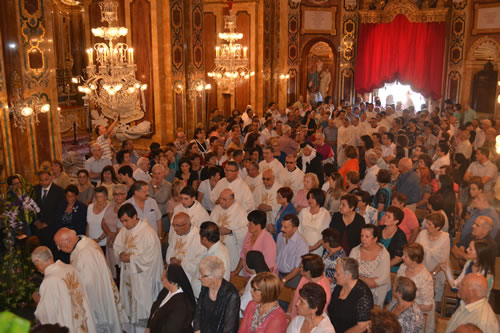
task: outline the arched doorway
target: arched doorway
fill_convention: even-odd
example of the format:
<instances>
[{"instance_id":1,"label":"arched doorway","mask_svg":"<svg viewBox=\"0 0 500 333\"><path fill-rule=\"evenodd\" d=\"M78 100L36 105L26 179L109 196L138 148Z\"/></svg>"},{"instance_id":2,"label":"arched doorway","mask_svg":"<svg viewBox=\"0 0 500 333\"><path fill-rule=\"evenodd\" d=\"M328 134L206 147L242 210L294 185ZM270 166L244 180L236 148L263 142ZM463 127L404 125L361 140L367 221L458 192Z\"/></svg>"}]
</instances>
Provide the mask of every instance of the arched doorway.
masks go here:
<instances>
[{"instance_id":1,"label":"arched doorway","mask_svg":"<svg viewBox=\"0 0 500 333\"><path fill-rule=\"evenodd\" d=\"M335 49L332 42L328 39L324 38L317 38L308 42L304 47L302 51L300 86L299 94L310 100L313 104L318 101L323 101L327 96L331 96L335 102L336 96L335 92L336 64Z\"/></svg>"},{"instance_id":2,"label":"arched doorway","mask_svg":"<svg viewBox=\"0 0 500 333\"><path fill-rule=\"evenodd\" d=\"M479 113L488 117L497 117L500 113L500 103L497 102L497 97L500 93L500 86L498 82L500 79L500 44L495 40L488 36L484 36L475 41L469 50L465 64L461 104L468 104ZM489 80L484 81L484 75L485 66L491 66L491 70L496 73L496 77Z\"/></svg>"}]
</instances>

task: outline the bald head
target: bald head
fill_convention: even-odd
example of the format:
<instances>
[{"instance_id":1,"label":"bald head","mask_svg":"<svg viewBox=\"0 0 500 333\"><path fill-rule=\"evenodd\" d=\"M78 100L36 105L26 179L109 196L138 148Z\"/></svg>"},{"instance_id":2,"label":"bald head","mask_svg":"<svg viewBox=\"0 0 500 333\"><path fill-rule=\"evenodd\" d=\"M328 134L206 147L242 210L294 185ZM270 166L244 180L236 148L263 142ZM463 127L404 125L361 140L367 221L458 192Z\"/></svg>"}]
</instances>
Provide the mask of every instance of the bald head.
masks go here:
<instances>
[{"instance_id":1,"label":"bald head","mask_svg":"<svg viewBox=\"0 0 500 333\"><path fill-rule=\"evenodd\" d=\"M409 158L402 158L398 163L398 168L400 172L402 174L407 172L411 170L413 165L412 160Z\"/></svg>"},{"instance_id":2,"label":"bald head","mask_svg":"<svg viewBox=\"0 0 500 333\"><path fill-rule=\"evenodd\" d=\"M268 189L272 187L274 183L275 178L274 173L272 170L273 169L266 169L262 174L262 179L265 186Z\"/></svg>"},{"instance_id":3,"label":"bald head","mask_svg":"<svg viewBox=\"0 0 500 333\"><path fill-rule=\"evenodd\" d=\"M219 196L219 202L220 206L224 209L228 209L234 202L234 194L231 189L226 188L226 189L223 190Z\"/></svg>"},{"instance_id":4,"label":"bald head","mask_svg":"<svg viewBox=\"0 0 500 333\"><path fill-rule=\"evenodd\" d=\"M148 161L150 160L145 157L141 157L138 159L137 166L140 168L144 171L148 171L150 162Z\"/></svg>"},{"instance_id":5,"label":"bald head","mask_svg":"<svg viewBox=\"0 0 500 333\"><path fill-rule=\"evenodd\" d=\"M67 253L71 253L75 246L78 241L78 237L75 231L67 228L61 228L55 235L54 237L54 241L58 249L63 252Z\"/></svg>"},{"instance_id":6,"label":"bald head","mask_svg":"<svg viewBox=\"0 0 500 333\"><path fill-rule=\"evenodd\" d=\"M493 126L492 125L492 124L490 120L488 119L482 119L481 121L482 129L485 131Z\"/></svg>"},{"instance_id":7,"label":"bald head","mask_svg":"<svg viewBox=\"0 0 500 333\"><path fill-rule=\"evenodd\" d=\"M191 222L190 218L188 214L184 212L179 212L173 217L172 226L174 230L177 234L182 236L187 234L191 228Z\"/></svg>"},{"instance_id":8,"label":"bald head","mask_svg":"<svg viewBox=\"0 0 500 333\"><path fill-rule=\"evenodd\" d=\"M472 273L466 275L459 285L459 291L458 296L462 298L466 304L469 304L485 298L488 292L488 284L486 278L482 275L476 273Z\"/></svg>"}]
</instances>

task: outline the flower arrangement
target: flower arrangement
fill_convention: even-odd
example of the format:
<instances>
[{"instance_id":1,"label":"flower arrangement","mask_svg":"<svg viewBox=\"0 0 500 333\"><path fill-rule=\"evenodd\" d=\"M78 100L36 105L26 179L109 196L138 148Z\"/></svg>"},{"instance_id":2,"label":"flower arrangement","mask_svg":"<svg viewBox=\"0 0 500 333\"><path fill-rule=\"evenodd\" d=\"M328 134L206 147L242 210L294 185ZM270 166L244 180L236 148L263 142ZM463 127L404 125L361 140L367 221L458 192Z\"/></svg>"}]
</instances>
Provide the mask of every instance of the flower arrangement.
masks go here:
<instances>
[{"instance_id":1,"label":"flower arrangement","mask_svg":"<svg viewBox=\"0 0 500 333\"><path fill-rule=\"evenodd\" d=\"M17 175L22 186L13 191L10 191L7 195L7 200L4 201L0 217L4 224L4 233L16 233L21 232L25 223L30 225L36 217L40 210L33 197L33 189L31 185L26 183L22 176Z\"/></svg>"},{"instance_id":2,"label":"flower arrangement","mask_svg":"<svg viewBox=\"0 0 500 333\"><path fill-rule=\"evenodd\" d=\"M0 228L2 228L4 233L3 242L5 246L5 252L0 253L0 309L9 310L13 312L18 312L33 304L32 295L36 288L35 282L33 280L35 271L30 259L31 252L27 243L21 241L27 238L26 232L29 234L29 226L35 219L40 209L34 200L33 189L31 185L26 183L23 177L18 175L21 185L15 189L10 189L5 197L6 199L0 202Z\"/></svg>"}]
</instances>

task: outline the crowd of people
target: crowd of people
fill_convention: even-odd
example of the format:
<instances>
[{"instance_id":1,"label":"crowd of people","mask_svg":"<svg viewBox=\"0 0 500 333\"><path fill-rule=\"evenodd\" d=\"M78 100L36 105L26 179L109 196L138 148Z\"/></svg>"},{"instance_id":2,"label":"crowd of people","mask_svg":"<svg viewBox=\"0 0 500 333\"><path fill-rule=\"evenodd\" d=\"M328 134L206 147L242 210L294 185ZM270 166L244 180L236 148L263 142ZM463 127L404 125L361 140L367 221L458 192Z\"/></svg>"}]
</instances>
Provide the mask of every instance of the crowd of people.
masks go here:
<instances>
[{"instance_id":1,"label":"crowd of people","mask_svg":"<svg viewBox=\"0 0 500 333\"><path fill-rule=\"evenodd\" d=\"M115 154L111 140L114 125L96 128L97 140L90 147L90 156L73 184L58 160L39 173L39 185L35 186L36 200L41 210L31 233L38 237L41 245L33 252L32 261L44 277L37 299L36 317L43 323L57 323L69 327L71 332L239 332L363 332L368 329L401 332L433 332L445 284L457 289L461 302L448 323L447 333L475 326L483 332L499 332L498 322L488 300L493 284L498 245L500 185L497 178L500 163L495 146L499 125L490 119L478 119L473 109L446 101L444 108L420 109L370 103L332 105L328 100L313 107L301 98L280 110L273 102L259 117L250 106L242 113L235 109L228 119L215 112L208 131L198 127L190 141L182 129L177 129L175 141L163 146L153 142L144 156L137 153L131 140L124 141ZM248 279L247 286L239 292L230 282L236 275ZM289 304L278 298L284 286L295 290ZM8 180L10 191L15 194L19 179L12 175Z\"/></svg>"}]
</instances>

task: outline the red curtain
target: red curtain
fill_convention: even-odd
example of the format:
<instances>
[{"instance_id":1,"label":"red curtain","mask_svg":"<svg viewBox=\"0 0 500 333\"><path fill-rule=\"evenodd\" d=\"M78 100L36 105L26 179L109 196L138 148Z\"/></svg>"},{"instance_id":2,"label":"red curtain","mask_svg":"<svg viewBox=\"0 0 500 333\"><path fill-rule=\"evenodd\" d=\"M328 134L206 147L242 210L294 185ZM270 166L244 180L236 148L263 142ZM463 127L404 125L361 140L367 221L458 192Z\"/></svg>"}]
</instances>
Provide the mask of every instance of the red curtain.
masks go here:
<instances>
[{"instance_id":1,"label":"red curtain","mask_svg":"<svg viewBox=\"0 0 500 333\"><path fill-rule=\"evenodd\" d=\"M431 97L438 100L441 95L443 61L445 46L446 27L444 22L436 23L411 23L404 15L400 14L391 23L373 24L361 24L358 43L358 51L355 69L355 87L358 93L366 93L381 87L386 83L398 80L404 84L410 84L413 90L419 92L425 97Z\"/></svg>"}]
</instances>

